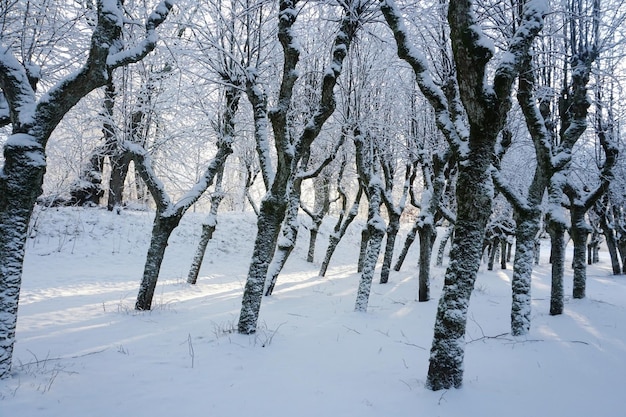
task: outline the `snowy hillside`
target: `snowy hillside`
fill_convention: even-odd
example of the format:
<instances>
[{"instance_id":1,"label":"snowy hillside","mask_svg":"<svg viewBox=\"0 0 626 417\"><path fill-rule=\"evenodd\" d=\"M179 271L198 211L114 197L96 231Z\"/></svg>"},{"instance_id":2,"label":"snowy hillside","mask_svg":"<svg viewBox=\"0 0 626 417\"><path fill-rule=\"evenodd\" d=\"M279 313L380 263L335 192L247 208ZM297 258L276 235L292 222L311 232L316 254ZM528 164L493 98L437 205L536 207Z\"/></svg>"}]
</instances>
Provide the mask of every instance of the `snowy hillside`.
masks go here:
<instances>
[{"instance_id":1,"label":"snowy hillside","mask_svg":"<svg viewBox=\"0 0 626 417\"><path fill-rule=\"evenodd\" d=\"M120 216L100 209L52 209L36 212L27 250L15 348L13 377L0 382L0 417L135 416L168 417L196 415L222 417L255 415L276 417L495 416L626 416L622 379L626 372L626 277L611 275L607 253L601 252L601 263L589 268L586 300L566 299L565 315L549 317L550 268L545 255L533 278L533 320L530 336L514 339L509 333L511 270L480 271L472 299L468 329L463 389L434 392L424 389L435 311L445 269L433 267L432 302L417 303L416 243L401 272L392 272L388 285L374 284L367 314L353 313L358 277L355 271L360 231L354 224L340 245L325 279L316 276L328 240L329 222L320 234L315 264L305 263L308 231L302 226L299 245L286 265L272 297L265 297L261 310L261 329L252 337L234 333L256 227L254 215L230 213L220 214L215 238L210 242L197 286L186 285L186 277L200 232L201 214L189 214L171 238L156 293L154 311L139 313L133 310L148 244L153 213L125 211ZM566 271L566 294L571 294L571 270Z\"/></svg>"}]
</instances>

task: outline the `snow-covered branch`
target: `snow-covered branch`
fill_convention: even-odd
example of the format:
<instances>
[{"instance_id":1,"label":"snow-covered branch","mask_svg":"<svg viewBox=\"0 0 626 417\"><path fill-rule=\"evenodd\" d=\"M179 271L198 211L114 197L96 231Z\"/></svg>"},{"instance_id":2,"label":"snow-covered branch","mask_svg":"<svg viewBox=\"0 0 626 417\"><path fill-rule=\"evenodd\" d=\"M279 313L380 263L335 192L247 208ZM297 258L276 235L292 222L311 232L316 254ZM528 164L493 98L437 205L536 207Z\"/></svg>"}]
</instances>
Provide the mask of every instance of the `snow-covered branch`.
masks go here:
<instances>
[{"instance_id":1,"label":"snow-covered branch","mask_svg":"<svg viewBox=\"0 0 626 417\"><path fill-rule=\"evenodd\" d=\"M126 151L130 153L136 165L139 174L146 185L156 203L158 210L162 212L173 205L165 189L164 185L153 170L153 163L148 151L138 144L126 142L121 145L120 146Z\"/></svg>"},{"instance_id":2,"label":"snow-covered branch","mask_svg":"<svg viewBox=\"0 0 626 417\"><path fill-rule=\"evenodd\" d=\"M7 118L20 126L31 124L35 105L35 94L29 82L26 70L12 54L8 48L4 48L0 53L0 87L3 92L3 96L0 100L0 118L3 119Z\"/></svg>"},{"instance_id":3,"label":"snow-covered branch","mask_svg":"<svg viewBox=\"0 0 626 417\"><path fill-rule=\"evenodd\" d=\"M145 25L146 31L146 36L139 44L131 48L111 54L106 58L106 64L109 70L137 62L141 60L156 47L158 37L156 33L156 28L164 22L173 6L174 2L170 0L163 0L157 6L150 15L147 20ZM110 1L103 1L104 4Z\"/></svg>"},{"instance_id":4,"label":"snow-covered branch","mask_svg":"<svg viewBox=\"0 0 626 417\"><path fill-rule=\"evenodd\" d=\"M440 87L436 85L428 69L428 65L425 56L411 45L409 40L408 31L403 22L401 13L393 0L383 0L381 3L381 9L386 20L395 37L399 57L407 62L412 68L416 76L416 80L421 91L433 108L435 112L437 125L448 141L455 152L461 155L466 153L464 145L470 133L463 130L459 131L455 126L454 120L448 107L448 102L444 93Z\"/></svg>"},{"instance_id":5,"label":"snow-covered branch","mask_svg":"<svg viewBox=\"0 0 626 417\"><path fill-rule=\"evenodd\" d=\"M511 186L502 176L499 169L492 167L491 172L492 177L494 184L498 191L502 193L510 204L513 205L516 210L521 211L529 212L531 209L526 198L522 196L514 190Z\"/></svg>"},{"instance_id":6,"label":"snow-covered branch","mask_svg":"<svg viewBox=\"0 0 626 417\"><path fill-rule=\"evenodd\" d=\"M498 100L508 99L510 95L513 83L528 56L528 52L534 39L544 26L544 16L549 12L547 0L530 0L524 6L520 25L510 41L508 51L504 55L495 73L494 82L494 90Z\"/></svg>"}]
</instances>

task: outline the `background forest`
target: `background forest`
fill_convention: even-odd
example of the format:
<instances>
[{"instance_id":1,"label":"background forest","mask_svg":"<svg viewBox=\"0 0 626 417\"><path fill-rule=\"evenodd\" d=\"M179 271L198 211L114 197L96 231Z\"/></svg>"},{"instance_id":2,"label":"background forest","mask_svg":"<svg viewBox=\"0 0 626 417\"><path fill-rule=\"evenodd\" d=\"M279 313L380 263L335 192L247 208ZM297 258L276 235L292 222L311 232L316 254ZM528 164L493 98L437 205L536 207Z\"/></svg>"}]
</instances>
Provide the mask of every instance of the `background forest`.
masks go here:
<instances>
[{"instance_id":1,"label":"background forest","mask_svg":"<svg viewBox=\"0 0 626 417\"><path fill-rule=\"evenodd\" d=\"M533 340L536 280L548 287L546 311L553 317L566 313L568 301L588 298L588 269L605 262L614 276L626 272L626 227L622 121L624 68L622 62L626 8L609 0L429 2L351 0L347 1L117 1L8 0L0 5L0 143L3 147L0 180L0 376L14 381L25 369L16 367L13 352L20 335L20 293L27 284L29 242L62 217L41 214L56 210L69 216L91 209L90 221L127 224L129 216L153 216L152 227L132 230L145 236L143 272L136 272L138 294L131 307L133 317L151 317L169 242L183 220L192 215L195 227L186 291L201 283L216 251L206 253L226 219L250 225L246 251L241 240L221 239L221 251L247 254L236 258L240 308L233 323L218 332L258 340L262 300L273 300L290 262L315 268L320 283L336 263L356 270L353 311L370 312L370 296L379 285L397 286L398 271L411 271L417 290L416 302L432 305L431 336L427 371L420 385L434 391L462 386L471 294L483 269L508 271L507 329L492 338L519 341ZM114 226L106 237L115 243L120 229ZM441 279L431 293L431 283L439 268ZM263 331L270 342L277 329Z\"/></svg>"}]
</instances>

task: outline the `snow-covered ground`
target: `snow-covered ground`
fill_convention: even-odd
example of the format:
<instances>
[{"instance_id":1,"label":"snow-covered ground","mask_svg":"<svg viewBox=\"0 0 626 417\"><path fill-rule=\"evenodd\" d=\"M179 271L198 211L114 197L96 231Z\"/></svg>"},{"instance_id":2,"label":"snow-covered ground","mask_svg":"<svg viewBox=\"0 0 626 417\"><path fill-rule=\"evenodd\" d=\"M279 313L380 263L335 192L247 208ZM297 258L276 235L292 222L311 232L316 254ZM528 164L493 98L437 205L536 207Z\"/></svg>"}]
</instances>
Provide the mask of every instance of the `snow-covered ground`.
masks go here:
<instances>
[{"instance_id":1,"label":"snow-covered ground","mask_svg":"<svg viewBox=\"0 0 626 417\"><path fill-rule=\"evenodd\" d=\"M285 267L272 297L263 299L259 332L251 337L234 333L256 228L253 215L222 213L196 286L186 285L186 275L199 237L202 215L189 214L171 238L156 293L153 311L138 313L132 310L143 268L153 214L128 211L118 215L98 209L66 209L37 210L26 256L12 378L0 381L0 417L139 416L164 417L198 415L220 417L256 415L277 417L406 416L626 416L623 381L626 370L626 277L611 275L607 253L601 252L601 263L588 269L588 298L581 300L566 299L565 314L555 317L548 316L550 269L545 255L534 273L532 329L528 337L514 338L509 335L510 270L480 271L471 303L468 327L464 385L461 389L433 392L424 388L436 306L445 269L433 267L432 302L417 303L416 242L401 272L392 272L388 285L374 284L367 314L353 313L358 279L355 268L360 230L354 224L336 253L326 278L316 276L328 239L329 222L320 237L315 264L305 263L307 231L301 228L299 245ZM571 270L567 269L566 294L571 294Z\"/></svg>"}]
</instances>

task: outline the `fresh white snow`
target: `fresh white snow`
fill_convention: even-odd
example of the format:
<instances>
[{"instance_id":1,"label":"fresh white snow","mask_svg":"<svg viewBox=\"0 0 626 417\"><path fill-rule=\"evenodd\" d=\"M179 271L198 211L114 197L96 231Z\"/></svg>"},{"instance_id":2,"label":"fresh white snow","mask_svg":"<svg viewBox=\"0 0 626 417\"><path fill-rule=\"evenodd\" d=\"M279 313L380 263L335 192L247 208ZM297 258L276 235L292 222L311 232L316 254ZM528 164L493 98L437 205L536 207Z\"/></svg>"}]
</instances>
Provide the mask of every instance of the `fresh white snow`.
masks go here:
<instances>
[{"instance_id":1,"label":"fresh white snow","mask_svg":"<svg viewBox=\"0 0 626 417\"><path fill-rule=\"evenodd\" d=\"M432 302L417 303L417 241L412 248L401 272L391 271L389 284L379 285L375 276L367 314L353 312L359 277L355 272L362 223L352 225L337 250L324 279L317 275L334 219L326 220L319 235L316 264L305 263L308 233L300 233L299 243L280 276L273 296L264 298L260 316L260 330L252 337L234 333L257 224L253 214L222 213L195 287L185 282L201 231L202 213L189 213L171 237L155 295L154 311L137 313L133 310L149 240L154 213L123 211L120 216L100 209L62 209L36 210L27 247L12 378L0 381L0 417L132 416L166 417L200 415L219 417L242 416L463 416L624 416L623 377L626 373L626 277L611 275L607 252L601 252L601 263L589 268L586 300L566 299L564 315L549 317L549 243L544 241L542 261L533 274L531 334L520 339L509 336L511 270L480 270L469 311L464 384L461 389L433 392L424 388L436 307L445 269L433 266ZM566 295L571 293L570 251L566 267ZM396 241L402 247L409 223Z\"/></svg>"}]
</instances>

